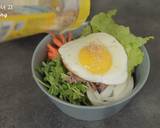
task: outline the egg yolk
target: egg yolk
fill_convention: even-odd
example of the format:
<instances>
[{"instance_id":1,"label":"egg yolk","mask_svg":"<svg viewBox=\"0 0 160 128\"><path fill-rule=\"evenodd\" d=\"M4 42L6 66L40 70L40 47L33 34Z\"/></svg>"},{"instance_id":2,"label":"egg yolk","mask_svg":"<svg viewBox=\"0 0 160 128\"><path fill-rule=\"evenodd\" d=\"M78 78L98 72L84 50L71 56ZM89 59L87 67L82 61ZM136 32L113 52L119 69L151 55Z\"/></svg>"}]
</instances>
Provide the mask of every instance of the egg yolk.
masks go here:
<instances>
[{"instance_id":1,"label":"egg yolk","mask_svg":"<svg viewBox=\"0 0 160 128\"><path fill-rule=\"evenodd\" d=\"M106 73L110 68L112 64L112 59L111 55L105 46L97 44L93 44L93 43L87 46L82 48L79 53L79 61L81 65L89 71L94 74L102 74L102 75Z\"/></svg>"}]
</instances>

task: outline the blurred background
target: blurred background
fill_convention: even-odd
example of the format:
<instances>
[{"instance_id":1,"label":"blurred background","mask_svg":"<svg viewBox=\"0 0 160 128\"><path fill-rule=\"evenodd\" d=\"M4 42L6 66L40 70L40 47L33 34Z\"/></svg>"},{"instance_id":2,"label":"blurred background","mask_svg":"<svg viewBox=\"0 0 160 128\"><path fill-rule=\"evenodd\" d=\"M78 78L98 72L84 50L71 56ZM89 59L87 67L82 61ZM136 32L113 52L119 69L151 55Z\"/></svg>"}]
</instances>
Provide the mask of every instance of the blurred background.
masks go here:
<instances>
[{"instance_id":1,"label":"blurred background","mask_svg":"<svg viewBox=\"0 0 160 128\"><path fill-rule=\"evenodd\" d=\"M130 27L131 31L140 36L147 35L151 35L156 36L154 40L146 45L146 47L149 53L151 62L151 69L150 74L148 80L146 84L142 90L122 111L110 118L102 121L88 122L75 120L65 115L61 112L52 104L48 100L46 96L42 94L42 93L36 85L32 77L30 65L33 52L36 46L39 42L47 34L41 34L11 41L4 43L0 43L0 128L65 128L98 128L96 127L105 128L149 128L159 128L160 124L160 110L159 112L160 104L159 100L160 96L160 85L159 87L160 79L160 71L159 73L160 63L159 55L160 51L160 36L160 18L159 14L160 10L160 0L91 0L92 2L91 13L88 20L94 15L99 12L103 11L107 11L111 9L118 9L118 13L115 18L119 24L123 24Z\"/></svg>"}]
</instances>

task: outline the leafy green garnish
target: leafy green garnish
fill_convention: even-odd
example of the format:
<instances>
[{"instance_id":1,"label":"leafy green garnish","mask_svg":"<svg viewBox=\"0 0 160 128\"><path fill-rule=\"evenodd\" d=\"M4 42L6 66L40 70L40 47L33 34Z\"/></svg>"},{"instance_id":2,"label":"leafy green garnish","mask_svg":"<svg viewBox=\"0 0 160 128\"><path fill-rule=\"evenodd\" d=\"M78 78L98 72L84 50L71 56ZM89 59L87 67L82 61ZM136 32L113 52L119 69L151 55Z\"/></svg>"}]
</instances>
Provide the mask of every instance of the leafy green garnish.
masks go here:
<instances>
[{"instance_id":1,"label":"leafy green garnish","mask_svg":"<svg viewBox=\"0 0 160 128\"><path fill-rule=\"evenodd\" d=\"M41 80L37 78L38 81L47 89L48 93L61 99L62 100L69 102L73 104L86 105L90 105L90 103L88 99L86 94L87 90L87 86L82 83L75 83L71 84L65 81L65 79L67 76L67 72L62 63L59 57L57 59L50 61L43 61L41 65L37 68L38 73L42 76L42 80Z\"/></svg>"},{"instance_id":2,"label":"leafy green garnish","mask_svg":"<svg viewBox=\"0 0 160 128\"><path fill-rule=\"evenodd\" d=\"M114 21L112 17L115 15L116 15L117 10L112 10L106 13L100 13L94 16L87 27L85 27L82 33L82 36L85 36L92 33L97 32L104 32L110 34L116 38L122 45L125 49L126 52L128 56L128 72L131 73L137 65L141 63L143 60L143 53L140 48L143 45L149 40L155 38L152 36L144 37L144 38L136 36L132 33L130 31L129 27L126 27L118 24Z\"/></svg>"}]
</instances>

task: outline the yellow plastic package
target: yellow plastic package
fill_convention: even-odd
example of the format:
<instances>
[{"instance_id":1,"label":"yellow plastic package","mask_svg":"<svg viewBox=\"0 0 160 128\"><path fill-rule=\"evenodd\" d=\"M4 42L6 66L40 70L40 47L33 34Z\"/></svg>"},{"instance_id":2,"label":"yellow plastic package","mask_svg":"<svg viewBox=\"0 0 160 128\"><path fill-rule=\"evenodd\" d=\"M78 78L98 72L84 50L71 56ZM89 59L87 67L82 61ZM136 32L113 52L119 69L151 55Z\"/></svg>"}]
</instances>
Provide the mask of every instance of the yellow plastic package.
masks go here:
<instances>
[{"instance_id":1,"label":"yellow plastic package","mask_svg":"<svg viewBox=\"0 0 160 128\"><path fill-rule=\"evenodd\" d=\"M1 42L13 39L27 36L32 35L39 33L51 31L52 30L61 32L70 29L74 29L78 27L85 21L89 14L90 10L90 0L12 0L12 3L6 0L4 0L2 4L1 2L0 9L0 42Z\"/></svg>"}]
</instances>

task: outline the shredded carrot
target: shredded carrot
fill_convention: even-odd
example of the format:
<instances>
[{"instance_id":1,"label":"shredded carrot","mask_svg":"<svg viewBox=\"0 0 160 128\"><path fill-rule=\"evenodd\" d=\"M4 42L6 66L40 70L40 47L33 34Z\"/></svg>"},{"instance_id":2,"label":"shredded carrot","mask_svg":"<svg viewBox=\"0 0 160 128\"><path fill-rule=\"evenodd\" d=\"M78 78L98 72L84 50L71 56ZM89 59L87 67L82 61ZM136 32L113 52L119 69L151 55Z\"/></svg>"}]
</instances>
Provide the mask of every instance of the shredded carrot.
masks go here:
<instances>
[{"instance_id":1,"label":"shredded carrot","mask_svg":"<svg viewBox=\"0 0 160 128\"><path fill-rule=\"evenodd\" d=\"M54 54L50 52L48 52L48 59L52 60L56 58L57 56Z\"/></svg>"},{"instance_id":2,"label":"shredded carrot","mask_svg":"<svg viewBox=\"0 0 160 128\"><path fill-rule=\"evenodd\" d=\"M63 45L65 42L65 36L63 34L59 34L58 36L62 43Z\"/></svg>"},{"instance_id":3,"label":"shredded carrot","mask_svg":"<svg viewBox=\"0 0 160 128\"><path fill-rule=\"evenodd\" d=\"M49 44L47 45L48 49L48 59L52 59L51 60L57 57L58 53L57 49L52 46Z\"/></svg>"},{"instance_id":4,"label":"shredded carrot","mask_svg":"<svg viewBox=\"0 0 160 128\"><path fill-rule=\"evenodd\" d=\"M61 41L55 37L54 39L53 37L53 41L58 48L62 46L63 45Z\"/></svg>"},{"instance_id":5,"label":"shredded carrot","mask_svg":"<svg viewBox=\"0 0 160 128\"><path fill-rule=\"evenodd\" d=\"M58 52L56 51L58 50L51 45L49 44L46 46L48 47L48 51L54 53Z\"/></svg>"}]
</instances>

